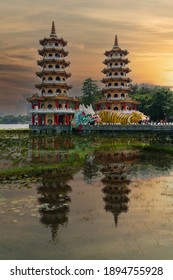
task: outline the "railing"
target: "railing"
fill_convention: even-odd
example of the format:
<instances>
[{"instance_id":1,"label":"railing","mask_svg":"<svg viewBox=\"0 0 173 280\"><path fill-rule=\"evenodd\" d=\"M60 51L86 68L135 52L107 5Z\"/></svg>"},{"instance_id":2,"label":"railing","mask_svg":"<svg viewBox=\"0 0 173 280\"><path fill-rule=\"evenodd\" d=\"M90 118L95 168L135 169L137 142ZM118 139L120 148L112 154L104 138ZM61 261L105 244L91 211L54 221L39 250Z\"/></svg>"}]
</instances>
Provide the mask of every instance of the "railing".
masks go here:
<instances>
[{"instance_id":1,"label":"railing","mask_svg":"<svg viewBox=\"0 0 173 280\"><path fill-rule=\"evenodd\" d=\"M127 86L108 86L103 89L123 89L121 90L126 89L131 89Z\"/></svg>"},{"instance_id":2,"label":"railing","mask_svg":"<svg viewBox=\"0 0 173 280\"><path fill-rule=\"evenodd\" d=\"M46 108L47 109L43 108L45 109L42 108L38 109L40 108L35 108L33 109L32 109L28 112L33 113L75 113L75 110L70 108L61 108L63 109L58 108L54 108L50 109Z\"/></svg>"}]
</instances>

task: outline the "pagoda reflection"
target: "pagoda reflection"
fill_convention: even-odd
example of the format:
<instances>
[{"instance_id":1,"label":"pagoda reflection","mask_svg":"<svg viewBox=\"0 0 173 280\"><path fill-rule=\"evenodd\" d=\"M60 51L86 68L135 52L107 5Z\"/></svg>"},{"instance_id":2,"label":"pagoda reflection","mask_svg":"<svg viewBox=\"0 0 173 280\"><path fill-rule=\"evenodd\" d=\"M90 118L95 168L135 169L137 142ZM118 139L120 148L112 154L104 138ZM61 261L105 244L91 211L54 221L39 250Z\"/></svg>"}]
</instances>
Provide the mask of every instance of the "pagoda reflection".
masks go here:
<instances>
[{"instance_id":1,"label":"pagoda reflection","mask_svg":"<svg viewBox=\"0 0 173 280\"><path fill-rule=\"evenodd\" d=\"M73 156L75 161L76 157L77 159L77 154L75 154L74 144L72 140L65 136L62 140L58 137L54 136L45 135L43 136L36 136L31 138L31 151L30 158L32 162L37 163L55 163L69 160L69 158ZM72 150L74 153L70 157L69 153L69 150Z\"/></svg>"},{"instance_id":2,"label":"pagoda reflection","mask_svg":"<svg viewBox=\"0 0 173 280\"><path fill-rule=\"evenodd\" d=\"M68 214L70 210L70 205L71 199L69 193L72 191L71 186L69 186L67 182L72 179L72 175L66 170L55 170L46 171L42 176L42 184L38 188L38 192L39 196L38 200L40 205L39 212L41 217L39 221L47 227L51 229L52 242L56 239L59 228L68 224Z\"/></svg>"},{"instance_id":3,"label":"pagoda reflection","mask_svg":"<svg viewBox=\"0 0 173 280\"><path fill-rule=\"evenodd\" d=\"M115 225L116 227L118 224L118 218L121 213L129 211L128 210L128 205L129 199L128 195L130 191L128 187L130 181L128 178L128 172L127 167L122 164L112 164L114 165L107 164L101 171L105 176L102 180L105 186L104 186L102 190L104 195L103 199L105 203L105 208L106 212L110 212L113 214Z\"/></svg>"},{"instance_id":4,"label":"pagoda reflection","mask_svg":"<svg viewBox=\"0 0 173 280\"><path fill-rule=\"evenodd\" d=\"M104 186L102 189L103 195L104 204L104 208L106 212L111 212L113 215L116 228L118 225L119 214L128 212L129 195L130 191L131 191L129 187L131 180L131 163L138 159L139 155L136 151L118 151L116 152L99 152L95 157L95 161L102 166L100 170L104 176L102 179Z\"/></svg>"}]
</instances>

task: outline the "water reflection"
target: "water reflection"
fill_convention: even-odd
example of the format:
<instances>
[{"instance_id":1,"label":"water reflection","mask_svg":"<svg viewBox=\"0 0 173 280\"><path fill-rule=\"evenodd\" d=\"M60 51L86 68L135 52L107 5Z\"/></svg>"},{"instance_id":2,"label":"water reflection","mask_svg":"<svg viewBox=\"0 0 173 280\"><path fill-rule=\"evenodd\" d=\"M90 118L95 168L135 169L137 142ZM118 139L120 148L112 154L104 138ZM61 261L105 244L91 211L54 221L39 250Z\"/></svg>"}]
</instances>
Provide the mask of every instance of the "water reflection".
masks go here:
<instances>
[{"instance_id":1,"label":"water reflection","mask_svg":"<svg viewBox=\"0 0 173 280\"><path fill-rule=\"evenodd\" d=\"M102 180L104 186L102 189L103 194L103 199L105 204L104 208L106 212L110 212L113 214L115 226L118 227L118 218L121 213L126 213L128 210L129 195L130 191L129 187L130 181L130 169L129 162L134 161L137 157L136 152L132 152L123 151L125 152L108 153L104 153L103 157L105 162L109 162L110 163L105 163L104 167L100 169L104 176ZM100 154L100 160L102 163L102 158ZM98 157L97 160L98 162Z\"/></svg>"},{"instance_id":2,"label":"water reflection","mask_svg":"<svg viewBox=\"0 0 173 280\"><path fill-rule=\"evenodd\" d=\"M49 172L45 172L42 176L42 184L38 188L38 195L39 193L38 201L40 205L39 212L41 216L40 220L42 224L51 229L52 241L54 241L57 235L58 229L62 226L67 225L68 221L68 214L70 210L70 205L71 199L69 194L72 190L70 186L68 185L68 181L73 178L71 174L66 171L62 170L50 170Z\"/></svg>"},{"instance_id":3,"label":"water reflection","mask_svg":"<svg viewBox=\"0 0 173 280\"><path fill-rule=\"evenodd\" d=\"M94 161L95 157L94 154L90 154L86 156L85 159L83 166L83 170L84 180L85 181L89 184L91 183L93 178L97 178L96 177L98 174L99 168L98 163L97 165Z\"/></svg>"}]
</instances>

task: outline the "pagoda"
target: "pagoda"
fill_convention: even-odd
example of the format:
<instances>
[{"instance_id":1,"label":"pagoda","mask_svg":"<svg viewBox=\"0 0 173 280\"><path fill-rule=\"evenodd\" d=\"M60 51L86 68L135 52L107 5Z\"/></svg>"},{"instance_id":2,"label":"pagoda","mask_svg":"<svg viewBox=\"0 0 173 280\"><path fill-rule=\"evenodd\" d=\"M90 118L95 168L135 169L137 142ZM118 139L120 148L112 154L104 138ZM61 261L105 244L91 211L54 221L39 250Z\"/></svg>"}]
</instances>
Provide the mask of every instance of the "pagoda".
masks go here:
<instances>
[{"instance_id":1,"label":"pagoda","mask_svg":"<svg viewBox=\"0 0 173 280\"><path fill-rule=\"evenodd\" d=\"M58 38L56 34L55 25L53 20L52 24L50 36L42 39L39 41L41 48L37 51L42 58L36 62L42 69L35 74L40 78L40 82L35 85L38 90L38 92L31 97L27 99L31 104L32 109L29 111L32 115L32 124L31 129L35 126L57 126L61 124L65 125L69 123L72 119L76 109L78 108L80 100L76 98L70 97L68 95L68 90L73 87L67 84L67 80L71 75L71 73L67 73L66 69L70 64L70 62L66 60L68 53L64 48L68 43L62 38Z\"/></svg>"},{"instance_id":2,"label":"pagoda","mask_svg":"<svg viewBox=\"0 0 173 280\"><path fill-rule=\"evenodd\" d=\"M136 111L138 102L129 98L130 86L132 80L128 77L128 73L131 71L127 66L129 62L130 62L126 56L128 55L128 50L123 50L119 47L117 35L116 34L113 48L109 51L105 51L104 56L105 54L106 58L103 62L106 66L102 71L106 76L100 81L104 84L104 88L102 90L102 99L95 103L97 112L98 111L106 109L111 110L121 111L125 113L128 113L132 111Z\"/></svg>"}]
</instances>

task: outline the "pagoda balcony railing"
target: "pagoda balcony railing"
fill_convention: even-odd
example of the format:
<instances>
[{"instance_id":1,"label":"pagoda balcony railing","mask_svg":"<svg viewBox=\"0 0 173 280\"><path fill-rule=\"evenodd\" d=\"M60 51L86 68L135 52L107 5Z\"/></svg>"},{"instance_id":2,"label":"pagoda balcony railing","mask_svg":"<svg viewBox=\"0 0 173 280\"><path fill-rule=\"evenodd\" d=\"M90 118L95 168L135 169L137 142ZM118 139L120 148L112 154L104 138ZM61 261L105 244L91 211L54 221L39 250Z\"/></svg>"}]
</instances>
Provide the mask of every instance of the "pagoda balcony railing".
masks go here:
<instances>
[{"instance_id":1,"label":"pagoda balcony railing","mask_svg":"<svg viewBox=\"0 0 173 280\"><path fill-rule=\"evenodd\" d=\"M102 100L106 100L105 99L109 101L118 100L129 100L129 98L123 97L111 97L109 98L108 96L107 98L103 98Z\"/></svg>"},{"instance_id":2,"label":"pagoda balcony railing","mask_svg":"<svg viewBox=\"0 0 173 280\"><path fill-rule=\"evenodd\" d=\"M63 81L43 81L42 83L34 85L37 87L37 86L40 87L38 86L51 85L65 85L66 83L66 81L61 82Z\"/></svg>"},{"instance_id":3,"label":"pagoda balcony railing","mask_svg":"<svg viewBox=\"0 0 173 280\"><path fill-rule=\"evenodd\" d=\"M109 71L110 70L118 69L123 71L124 70L130 72L131 70L126 66L117 65L113 65L111 66L107 66L102 72L106 71L105 70Z\"/></svg>"},{"instance_id":4,"label":"pagoda balcony railing","mask_svg":"<svg viewBox=\"0 0 173 280\"><path fill-rule=\"evenodd\" d=\"M127 90L130 89L129 86L107 86L109 87L105 87L104 90L107 89L119 89L122 90L120 89L124 90L123 89Z\"/></svg>"},{"instance_id":5,"label":"pagoda balcony railing","mask_svg":"<svg viewBox=\"0 0 173 280\"><path fill-rule=\"evenodd\" d=\"M126 57L122 55L123 56L119 55L114 55L110 56L109 54L108 58L122 58Z\"/></svg>"},{"instance_id":6,"label":"pagoda balcony railing","mask_svg":"<svg viewBox=\"0 0 173 280\"><path fill-rule=\"evenodd\" d=\"M60 72L64 72L66 70L63 68L58 68L52 67L54 68L49 68L45 67L44 69L43 67L43 71L49 72L54 71L58 72L56 73Z\"/></svg>"},{"instance_id":7,"label":"pagoda balcony railing","mask_svg":"<svg viewBox=\"0 0 173 280\"><path fill-rule=\"evenodd\" d=\"M49 61L54 60L60 60L58 61L64 60L64 57L58 57L54 56L50 57L45 56L44 55L43 60Z\"/></svg>"},{"instance_id":8,"label":"pagoda balcony railing","mask_svg":"<svg viewBox=\"0 0 173 280\"><path fill-rule=\"evenodd\" d=\"M105 79L110 78L129 78L127 76L123 75L113 75L109 76L109 75L105 77Z\"/></svg>"},{"instance_id":9,"label":"pagoda balcony railing","mask_svg":"<svg viewBox=\"0 0 173 280\"><path fill-rule=\"evenodd\" d=\"M75 109L67 108L54 108L50 109L46 108L36 108L32 109L28 112L33 113L51 113L49 114L54 113L60 113L58 114L62 113L66 113L70 114L71 113L75 113L76 110Z\"/></svg>"},{"instance_id":10,"label":"pagoda balcony railing","mask_svg":"<svg viewBox=\"0 0 173 280\"><path fill-rule=\"evenodd\" d=\"M50 45L46 45L40 50L45 50L43 49L49 50L53 48L54 48L58 50L62 50L63 48L63 46L57 46L54 44Z\"/></svg>"}]
</instances>

